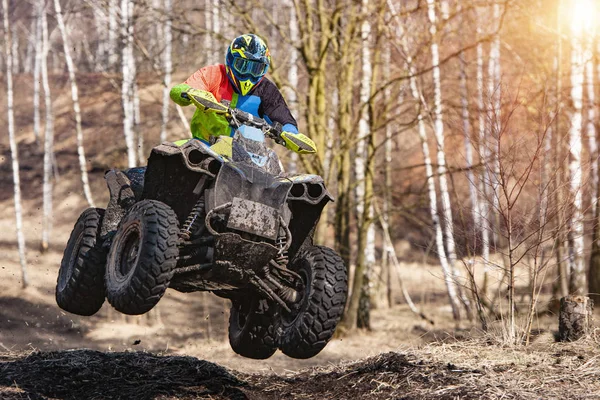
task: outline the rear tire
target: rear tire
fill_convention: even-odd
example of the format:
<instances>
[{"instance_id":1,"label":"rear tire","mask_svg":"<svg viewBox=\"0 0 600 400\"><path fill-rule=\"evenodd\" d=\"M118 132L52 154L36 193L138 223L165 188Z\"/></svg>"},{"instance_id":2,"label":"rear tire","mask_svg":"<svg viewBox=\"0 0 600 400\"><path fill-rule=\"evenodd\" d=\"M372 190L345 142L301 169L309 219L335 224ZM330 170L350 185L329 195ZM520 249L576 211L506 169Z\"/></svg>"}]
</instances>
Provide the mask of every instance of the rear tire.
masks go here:
<instances>
[{"instance_id":1,"label":"rear tire","mask_svg":"<svg viewBox=\"0 0 600 400\"><path fill-rule=\"evenodd\" d=\"M58 306L69 313L86 316L90 316L99 311L105 300L105 292L104 277L106 258L106 250L102 249L102 244L99 236L104 210L96 208L89 208L82 213L76 222L66 246L59 270L55 295Z\"/></svg>"},{"instance_id":2,"label":"rear tire","mask_svg":"<svg viewBox=\"0 0 600 400\"><path fill-rule=\"evenodd\" d=\"M279 347L283 353L292 358L304 359L312 357L319 353L326 345L333 335L342 315L346 301L348 289L346 268L340 256L330 248L318 246L312 246L303 250L294 260L289 268L302 276L304 287L303 297L291 314L281 310L281 333Z\"/></svg>"},{"instance_id":3,"label":"rear tire","mask_svg":"<svg viewBox=\"0 0 600 400\"><path fill-rule=\"evenodd\" d=\"M155 200L142 200L131 207L121 221L114 237L109 253L105 278L108 301L114 308L123 313L133 315L144 314L153 308L161 298L168 287L173 274L173 269L176 265L178 253L177 243L178 237L178 220L173 210L165 204Z\"/></svg>"},{"instance_id":4,"label":"rear tire","mask_svg":"<svg viewBox=\"0 0 600 400\"><path fill-rule=\"evenodd\" d=\"M266 359L273 355L277 348L275 337L273 322L273 312L269 308L267 301L254 297L245 301L232 300L229 323L229 339L232 349L238 354L245 357L255 359Z\"/></svg>"}]
</instances>

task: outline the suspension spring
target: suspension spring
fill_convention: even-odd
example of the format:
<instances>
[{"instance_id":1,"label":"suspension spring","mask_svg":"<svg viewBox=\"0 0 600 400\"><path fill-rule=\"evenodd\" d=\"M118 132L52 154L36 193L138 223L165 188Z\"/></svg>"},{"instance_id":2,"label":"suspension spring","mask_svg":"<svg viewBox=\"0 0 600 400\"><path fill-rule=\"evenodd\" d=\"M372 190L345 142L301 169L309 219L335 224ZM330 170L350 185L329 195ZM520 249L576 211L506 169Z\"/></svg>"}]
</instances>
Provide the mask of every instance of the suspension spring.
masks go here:
<instances>
[{"instance_id":1,"label":"suspension spring","mask_svg":"<svg viewBox=\"0 0 600 400\"><path fill-rule=\"evenodd\" d=\"M287 236L285 235L279 235L275 242L275 245L278 249L278 254L276 259L275 257L275 262L281 266L286 266L288 262L287 240Z\"/></svg>"},{"instance_id":2,"label":"suspension spring","mask_svg":"<svg viewBox=\"0 0 600 400\"><path fill-rule=\"evenodd\" d=\"M200 215L204 212L205 206L204 196L201 196L194 206L188 217L181 228L179 233L179 237L184 240L190 240L191 234L196 228L200 219Z\"/></svg>"}]
</instances>

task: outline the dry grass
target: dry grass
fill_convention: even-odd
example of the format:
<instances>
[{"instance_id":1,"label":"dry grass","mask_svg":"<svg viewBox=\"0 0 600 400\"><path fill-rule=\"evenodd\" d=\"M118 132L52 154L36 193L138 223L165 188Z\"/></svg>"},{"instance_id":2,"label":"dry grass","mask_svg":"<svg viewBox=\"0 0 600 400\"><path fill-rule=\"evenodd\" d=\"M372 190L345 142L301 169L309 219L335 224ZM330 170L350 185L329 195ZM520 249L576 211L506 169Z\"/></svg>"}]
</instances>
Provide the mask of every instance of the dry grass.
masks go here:
<instances>
[{"instance_id":1,"label":"dry grass","mask_svg":"<svg viewBox=\"0 0 600 400\"><path fill-rule=\"evenodd\" d=\"M251 376L248 380L263 391L265 398L280 398L303 399L307 398L414 399L594 399L600 395L600 344L597 335L575 343L547 343L529 347L510 347L497 345L486 339L459 341L449 344L432 344L403 353L388 353L357 362L347 363L325 368L315 368L286 377L276 376Z\"/></svg>"},{"instance_id":2,"label":"dry grass","mask_svg":"<svg viewBox=\"0 0 600 400\"><path fill-rule=\"evenodd\" d=\"M594 399L600 392L600 336L597 332L586 339L573 343L557 343L541 340L529 347L501 346L486 338L449 343L435 343L403 352L389 352L363 360L307 369L299 372L284 374L246 374L228 370L216 364L191 357L156 355L144 352L107 353L89 350L49 352L13 353L0 356L0 399L46 398L81 399L125 398L130 399L192 399L196 398L259 399L545 399Z\"/></svg>"}]
</instances>

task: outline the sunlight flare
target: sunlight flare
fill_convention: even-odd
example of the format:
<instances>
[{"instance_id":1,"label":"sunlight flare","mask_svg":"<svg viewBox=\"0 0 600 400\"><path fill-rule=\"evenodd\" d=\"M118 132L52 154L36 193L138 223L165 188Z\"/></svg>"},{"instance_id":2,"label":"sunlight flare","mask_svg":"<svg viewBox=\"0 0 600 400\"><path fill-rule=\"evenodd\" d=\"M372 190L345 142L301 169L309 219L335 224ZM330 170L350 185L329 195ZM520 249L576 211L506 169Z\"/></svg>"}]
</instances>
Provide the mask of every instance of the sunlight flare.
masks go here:
<instances>
[{"instance_id":1,"label":"sunlight flare","mask_svg":"<svg viewBox=\"0 0 600 400\"><path fill-rule=\"evenodd\" d=\"M594 30L594 25L598 16L596 15L600 9L594 0L573 0L572 2L571 29L575 35L589 34L593 34Z\"/></svg>"}]
</instances>

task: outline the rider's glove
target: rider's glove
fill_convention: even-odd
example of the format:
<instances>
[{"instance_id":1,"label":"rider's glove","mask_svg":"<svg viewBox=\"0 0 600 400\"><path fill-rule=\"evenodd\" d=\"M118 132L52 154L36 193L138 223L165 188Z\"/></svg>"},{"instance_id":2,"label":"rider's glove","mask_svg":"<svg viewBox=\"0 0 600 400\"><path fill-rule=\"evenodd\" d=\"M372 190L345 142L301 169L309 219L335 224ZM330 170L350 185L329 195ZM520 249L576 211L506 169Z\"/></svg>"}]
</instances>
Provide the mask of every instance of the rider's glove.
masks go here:
<instances>
[{"instance_id":1,"label":"rider's glove","mask_svg":"<svg viewBox=\"0 0 600 400\"><path fill-rule=\"evenodd\" d=\"M177 104L183 107L188 106L192 103L191 102L186 94L184 98L184 96L188 91L192 89L189 85L183 83L175 86L171 89L170 94L171 99Z\"/></svg>"},{"instance_id":2,"label":"rider's glove","mask_svg":"<svg viewBox=\"0 0 600 400\"><path fill-rule=\"evenodd\" d=\"M302 154L313 154L317 152L317 148L314 142L310 138L303 134L299 133L294 133L286 131L282 131L280 135L284 142L285 147L297 153Z\"/></svg>"}]
</instances>

